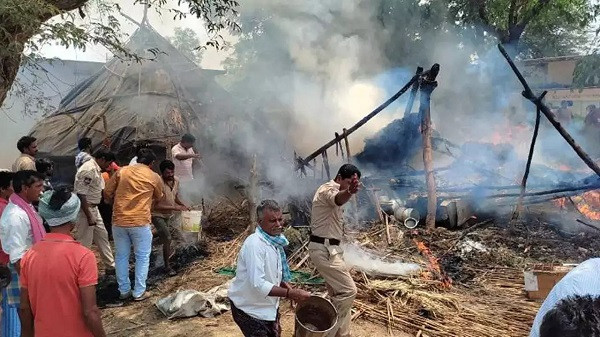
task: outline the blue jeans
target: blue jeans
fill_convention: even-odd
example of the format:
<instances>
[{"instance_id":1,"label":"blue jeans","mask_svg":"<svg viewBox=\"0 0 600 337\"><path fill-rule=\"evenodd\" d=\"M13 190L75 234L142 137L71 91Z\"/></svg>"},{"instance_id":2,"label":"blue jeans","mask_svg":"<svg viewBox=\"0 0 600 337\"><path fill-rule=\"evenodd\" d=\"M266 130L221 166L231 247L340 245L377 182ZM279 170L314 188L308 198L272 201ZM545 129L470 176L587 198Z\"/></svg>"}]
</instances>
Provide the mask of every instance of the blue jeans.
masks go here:
<instances>
[{"instance_id":1,"label":"blue jeans","mask_svg":"<svg viewBox=\"0 0 600 337\"><path fill-rule=\"evenodd\" d=\"M133 245L135 260L135 282L133 292L133 297L138 297L142 296L146 289L146 283L149 267L150 257L152 245L152 234L150 225L146 225L138 227L122 227L113 225L113 236L115 247L115 265L117 280L119 286L119 290L122 295L128 294L131 290L131 282L129 276L129 259L132 245Z\"/></svg>"}]
</instances>

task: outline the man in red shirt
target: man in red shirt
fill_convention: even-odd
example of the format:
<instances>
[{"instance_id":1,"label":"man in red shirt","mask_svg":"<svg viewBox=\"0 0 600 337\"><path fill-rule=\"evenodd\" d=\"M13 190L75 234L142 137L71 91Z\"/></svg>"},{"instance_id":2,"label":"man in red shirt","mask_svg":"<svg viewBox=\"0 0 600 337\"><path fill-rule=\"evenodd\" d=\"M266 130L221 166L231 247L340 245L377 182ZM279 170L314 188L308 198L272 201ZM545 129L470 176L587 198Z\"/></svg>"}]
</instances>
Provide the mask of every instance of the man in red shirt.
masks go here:
<instances>
[{"instance_id":1,"label":"man in red shirt","mask_svg":"<svg viewBox=\"0 0 600 337\"><path fill-rule=\"evenodd\" d=\"M22 257L20 278L21 284L21 321L23 337L106 337L102 324L101 315L96 303L95 287L97 283L98 273L96 261L93 252L75 241L71 235L80 207L80 199L64 187L53 191L46 191L40 199L39 214L46 219L52 231L36 244Z\"/></svg>"}]
</instances>

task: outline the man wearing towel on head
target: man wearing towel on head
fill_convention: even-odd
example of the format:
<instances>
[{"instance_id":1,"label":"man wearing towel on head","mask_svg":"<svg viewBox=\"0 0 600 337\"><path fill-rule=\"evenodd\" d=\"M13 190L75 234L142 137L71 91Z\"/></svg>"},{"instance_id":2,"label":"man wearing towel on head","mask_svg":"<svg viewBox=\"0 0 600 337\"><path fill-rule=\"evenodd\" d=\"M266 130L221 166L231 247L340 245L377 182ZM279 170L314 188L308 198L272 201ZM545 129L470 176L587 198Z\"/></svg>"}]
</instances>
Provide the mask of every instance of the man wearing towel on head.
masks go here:
<instances>
[{"instance_id":1,"label":"man wearing towel on head","mask_svg":"<svg viewBox=\"0 0 600 337\"><path fill-rule=\"evenodd\" d=\"M334 180L328 182L320 186L313 199L310 225L311 233L309 247L310 259L326 282L329 295L338 312L338 323L327 336L346 337L350 336L350 311L357 292L356 286L343 259L343 252L340 246L344 233L343 216L342 206L347 203L354 194L358 193L361 174L357 167L351 164L343 164L339 170Z\"/></svg>"},{"instance_id":2,"label":"man wearing towel on head","mask_svg":"<svg viewBox=\"0 0 600 337\"><path fill-rule=\"evenodd\" d=\"M80 199L67 188L63 187L55 190L45 192L40 199L39 213L48 223L51 231L41 241L33 245L21 259L21 313L23 337L46 336L83 337L105 337L100 311L97 306L95 293L98 275L96 260L93 252L75 241L71 234L76 222L81 204Z\"/></svg>"},{"instance_id":3,"label":"man wearing towel on head","mask_svg":"<svg viewBox=\"0 0 600 337\"><path fill-rule=\"evenodd\" d=\"M278 308L280 298L288 298L295 301L301 301L309 298L311 294L301 289L293 289L288 283L291 276L284 249L289 244L283 233L283 223L282 212L277 202L270 200L264 200L257 208L257 216L259 224L255 232L246 238L238 255L236 275L232 282L228 292L233 318L245 337L279 337L281 333Z\"/></svg>"}]
</instances>

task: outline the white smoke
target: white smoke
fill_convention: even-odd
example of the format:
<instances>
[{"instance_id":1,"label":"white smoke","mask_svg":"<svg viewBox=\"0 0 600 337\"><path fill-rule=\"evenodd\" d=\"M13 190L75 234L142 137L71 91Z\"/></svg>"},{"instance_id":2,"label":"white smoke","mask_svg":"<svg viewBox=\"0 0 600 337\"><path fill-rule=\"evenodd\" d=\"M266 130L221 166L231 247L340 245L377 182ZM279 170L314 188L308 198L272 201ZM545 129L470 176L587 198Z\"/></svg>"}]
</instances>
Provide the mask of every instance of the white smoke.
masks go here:
<instances>
[{"instance_id":1,"label":"white smoke","mask_svg":"<svg viewBox=\"0 0 600 337\"><path fill-rule=\"evenodd\" d=\"M344 260L349 266L366 273L375 273L380 275L399 276L406 276L417 272L421 269L419 265L414 263L390 262L385 261L380 257L371 252L366 251L358 243L347 243L342 245L344 252Z\"/></svg>"}]
</instances>

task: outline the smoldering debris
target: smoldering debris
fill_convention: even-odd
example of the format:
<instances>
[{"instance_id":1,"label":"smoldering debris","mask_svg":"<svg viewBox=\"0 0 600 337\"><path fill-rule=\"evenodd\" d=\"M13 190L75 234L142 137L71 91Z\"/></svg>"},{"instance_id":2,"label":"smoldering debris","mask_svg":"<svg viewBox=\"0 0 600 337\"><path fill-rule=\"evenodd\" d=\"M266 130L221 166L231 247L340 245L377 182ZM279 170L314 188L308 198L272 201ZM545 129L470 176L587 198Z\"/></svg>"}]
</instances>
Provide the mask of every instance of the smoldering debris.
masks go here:
<instances>
[{"instance_id":1,"label":"smoldering debris","mask_svg":"<svg viewBox=\"0 0 600 337\"><path fill-rule=\"evenodd\" d=\"M412 263L394 262L386 261L372 252L366 250L356 243L347 243L342 246L344 253L344 259L347 264L352 267L370 274L393 276L406 276L418 272L421 268L418 264Z\"/></svg>"},{"instance_id":2,"label":"smoldering debris","mask_svg":"<svg viewBox=\"0 0 600 337\"><path fill-rule=\"evenodd\" d=\"M193 262L209 256L205 242L200 242L196 244L179 246L175 248L175 252L171 259L171 267L178 272L182 271ZM124 301L119 298L120 293L118 289L118 284L115 275L103 275L99 278L96 290L97 303L99 307L116 306L120 306L124 305ZM159 263L162 259L162 246L158 246L153 249L151 256L147 282L148 290L152 290L157 284L168 277L164 269L164 263ZM129 276L132 281L135 278L133 254L130 261Z\"/></svg>"}]
</instances>

